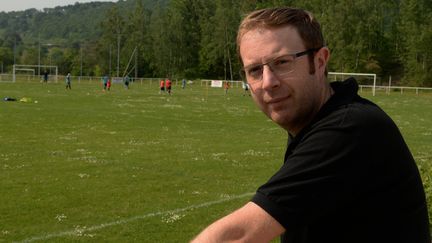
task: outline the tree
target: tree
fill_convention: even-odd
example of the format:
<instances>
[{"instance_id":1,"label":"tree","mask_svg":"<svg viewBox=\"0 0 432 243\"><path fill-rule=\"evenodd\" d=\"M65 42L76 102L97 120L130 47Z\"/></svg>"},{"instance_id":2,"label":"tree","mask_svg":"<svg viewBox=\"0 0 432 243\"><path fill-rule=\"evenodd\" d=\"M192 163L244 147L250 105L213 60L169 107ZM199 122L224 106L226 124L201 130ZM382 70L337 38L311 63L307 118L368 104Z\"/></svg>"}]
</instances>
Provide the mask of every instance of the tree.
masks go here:
<instances>
[{"instance_id":1,"label":"tree","mask_svg":"<svg viewBox=\"0 0 432 243\"><path fill-rule=\"evenodd\" d=\"M201 34L200 19L202 16L200 15L204 2L201 0L173 0L166 12L169 17L167 38L165 40L165 44L169 49L171 64L171 72L172 76L192 78L198 76L199 56Z\"/></svg>"},{"instance_id":2,"label":"tree","mask_svg":"<svg viewBox=\"0 0 432 243\"><path fill-rule=\"evenodd\" d=\"M38 49L36 45L29 48L26 48L23 52L20 58L20 61L16 63L31 65L37 65L38 63Z\"/></svg>"},{"instance_id":3,"label":"tree","mask_svg":"<svg viewBox=\"0 0 432 243\"><path fill-rule=\"evenodd\" d=\"M405 84L422 86L430 82L432 61L431 58L432 54L431 47L432 49L431 38L432 34L431 25L429 22L430 12L432 9L432 5L429 1L419 0L408 0L400 2L400 11L401 15L400 22L401 42L400 55L404 63L405 75L403 80Z\"/></svg>"},{"instance_id":4,"label":"tree","mask_svg":"<svg viewBox=\"0 0 432 243\"><path fill-rule=\"evenodd\" d=\"M0 70L2 73L6 71L8 66L9 66L13 65L13 61L14 61L13 57L13 53L11 49L9 48L4 47L0 47L0 60L1 70Z\"/></svg>"},{"instance_id":5,"label":"tree","mask_svg":"<svg viewBox=\"0 0 432 243\"><path fill-rule=\"evenodd\" d=\"M150 13L145 9L143 4L141 0L136 0L135 7L133 12L128 19L127 24L127 28L126 32L128 37L125 43L123 52L130 55L124 55L128 58L127 62L132 61L132 65L135 71L132 75L139 76L151 76L152 72L151 68L149 64L151 57L150 53L151 47L151 43L149 37L148 25L150 21ZM130 60L130 58L134 58L135 56L135 60ZM131 67L128 72L132 71Z\"/></svg>"},{"instance_id":6,"label":"tree","mask_svg":"<svg viewBox=\"0 0 432 243\"><path fill-rule=\"evenodd\" d=\"M164 77L171 74L172 70L172 49L169 44L169 37L168 20L169 16L167 15L163 5L158 0L158 4L155 8L151 15L150 30L150 35L152 51L151 57L152 61L150 65L154 70L153 74L160 77Z\"/></svg>"},{"instance_id":7,"label":"tree","mask_svg":"<svg viewBox=\"0 0 432 243\"><path fill-rule=\"evenodd\" d=\"M115 3L78 3L69 6L40 10L32 9L10 13L0 13L0 47L10 48L17 63L38 64L38 49L27 44L38 42L40 36L43 43L56 43L66 47L61 50L41 46L41 59L42 63L59 62L62 70L72 71L79 75L83 64L82 75L111 74L122 75L129 63L128 71L130 75L162 77L167 75L171 77L233 79L239 79L237 70L241 67L236 52L236 34L239 23L244 14L256 9L279 6L291 6L303 8L311 11L321 24L328 46L333 53L328 67L331 71L354 72L373 72L384 78L391 76L394 81L402 80L407 85L432 85L432 21L432 1L428 0L331 0L216 0L212 1L200 0L126 0ZM2 48L1 57L6 70L11 63L10 52ZM136 64L135 73L130 73Z\"/></svg>"},{"instance_id":8,"label":"tree","mask_svg":"<svg viewBox=\"0 0 432 243\"><path fill-rule=\"evenodd\" d=\"M204 25L204 35L201 44L202 44L201 57L201 68L205 73L211 77L224 79L228 80L236 78L239 78L238 72L234 70L239 70L239 65L238 58L236 54L236 35L238 26L240 22L240 6L238 1L226 0L218 0L216 1L215 11L210 18L210 22Z\"/></svg>"},{"instance_id":9,"label":"tree","mask_svg":"<svg viewBox=\"0 0 432 243\"><path fill-rule=\"evenodd\" d=\"M106 14L106 20L101 23L103 31L102 38L100 41L101 45L103 46L105 51L109 51L110 55L109 60L106 71L111 71L110 75L114 74L119 77L120 73L120 51L124 42L125 24L124 19L121 15L117 6L118 5L114 5ZM116 56L116 72L112 72L111 65L112 56ZM115 53L115 55L111 54Z\"/></svg>"}]
</instances>

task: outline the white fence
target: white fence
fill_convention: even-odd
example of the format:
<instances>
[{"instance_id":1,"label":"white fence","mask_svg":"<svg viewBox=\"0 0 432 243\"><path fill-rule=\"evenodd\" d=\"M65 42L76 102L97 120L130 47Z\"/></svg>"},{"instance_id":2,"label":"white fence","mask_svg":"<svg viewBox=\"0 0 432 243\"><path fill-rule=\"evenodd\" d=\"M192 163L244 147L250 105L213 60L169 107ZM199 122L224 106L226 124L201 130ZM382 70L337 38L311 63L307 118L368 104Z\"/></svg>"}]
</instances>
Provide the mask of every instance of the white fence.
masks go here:
<instances>
[{"instance_id":1,"label":"white fence","mask_svg":"<svg viewBox=\"0 0 432 243\"><path fill-rule=\"evenodd\" d=\"M421 92L432 92L432 87L419 87L397 86L375 86L376 91L380 92L382 91L390 95L392 90L394 92L399 92L402 94L407 91L411 91L417 94ZM102 77L92 76L72 76L72 82L80 84L81 83L94 83L94 84L102 82ZM159 85L160 80L165 80L165 78L136 78L138 79L131 78L131 81L136 84L144 85L157 86ZM42 82L42 76L35 75L29 74L16 74L16 78L17 82L22 83L29 82ZM13 78L12 74L4 74L0 74L0 82L12 82ZM359 85L359 92L373 92L373 85ZM194 79L193 84L198 84L202 86L206 85L210 85L211 80L205 79L195 80ZM231 87L242 87L242 81L230 81L232 85ZM182 81L181 79L173 79L172 81L174 86L181 85ZM58 75L58 82L63 82L65 79L65 75ZM56 82L53 77L50 76L48 82ZM188 84L190 85L191 80L188 80Z\"/></svg>"},{"instance_id":2,"label":"white fence","mask_svg":"<svg viewBox=\"0 0 432 243\"><path fill-rule=\"evenodd\" d=\"M404 92L405 91L416 91L414 92L418 95L420 91L431 92L432 92L432 88L430 87L418 87L398 86L375 86L375 90L378 91L383 91L387 94L391 94L391 91L396 91L401 93L402 95ZM364 92L369 89L372 91L374 86L372 85L359 85L360 90L359 90L361 93Z\"/></svg>"}]
</instances>

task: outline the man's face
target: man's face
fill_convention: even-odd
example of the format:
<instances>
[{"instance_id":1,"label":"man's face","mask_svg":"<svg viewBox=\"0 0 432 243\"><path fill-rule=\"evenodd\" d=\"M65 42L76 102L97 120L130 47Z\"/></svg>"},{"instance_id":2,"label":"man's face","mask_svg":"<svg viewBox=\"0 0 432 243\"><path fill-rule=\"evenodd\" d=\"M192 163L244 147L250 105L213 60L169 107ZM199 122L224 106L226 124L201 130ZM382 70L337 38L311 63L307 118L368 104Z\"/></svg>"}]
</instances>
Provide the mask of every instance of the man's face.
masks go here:
<instances>
[{"instance_id":1,"label":"man's face","mask_svg":"<svg viewBox=\"0 0 432 243\"><path fill-rule=\"evenodd\" d=\"M324 101L324 88L326 84L324 76L325 62L321 65L323 61L314 56L315 74L309 74L309 64L308 55L295 58L293 71L288 74L281 76L276 75L267 65L263 65L262 78L261 82L250 85L253 98L262 111L271 119L286 130L295 134L309 122L320 108ZM240 46L240 54L245 67L266 63L281 56L301 52L306 50L301 38L298 33L293 27L288 26L275 29L256 29L245 33L241 39ZM328 50L326 49L318 51L317 55L324 51L328 54Z\"/></svg>"}]
</instances>

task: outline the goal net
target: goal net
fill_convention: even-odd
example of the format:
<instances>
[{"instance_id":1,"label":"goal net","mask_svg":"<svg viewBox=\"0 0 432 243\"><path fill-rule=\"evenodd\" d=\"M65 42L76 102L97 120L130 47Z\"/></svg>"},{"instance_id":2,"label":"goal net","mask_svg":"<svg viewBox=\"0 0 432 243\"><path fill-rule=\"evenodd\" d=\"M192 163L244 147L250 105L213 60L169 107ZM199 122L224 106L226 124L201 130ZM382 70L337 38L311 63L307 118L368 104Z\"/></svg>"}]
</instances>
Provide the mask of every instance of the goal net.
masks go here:
<instances>
[{"instance_id":1,"label":"goal net","mask_svg":"<svg viewBox=\"0 0 432 243\"><path fill-rule=\"evenodd\" d=\"M48 80L46 81L53 81L57 83L58 81L58 68L57 66L45 65L19 65L15 64L14 66L13 64L12 82L16 82L17 80L22 81L39 81L43 80L43 76L46 71L48 74ZM40 72L41 72L40 76L36 74Z\"/></svg>"},{"instance_id":2,"label":"goal net","mask_svg":"<svg viewBox=\"0 0 432 243\"><path fill-rule=\"evenodd\" d=\"M369 89L372 91L372 95L375 96L376 86L376 74L370 73L353 73L333 72L329 72L328 75L328 80L331 81L339 81L344 80L350 77L354 77L357 81L359 85L360 89L360 93L361 91L362 93L363 89Z\"/></svg>"}]
</instances>

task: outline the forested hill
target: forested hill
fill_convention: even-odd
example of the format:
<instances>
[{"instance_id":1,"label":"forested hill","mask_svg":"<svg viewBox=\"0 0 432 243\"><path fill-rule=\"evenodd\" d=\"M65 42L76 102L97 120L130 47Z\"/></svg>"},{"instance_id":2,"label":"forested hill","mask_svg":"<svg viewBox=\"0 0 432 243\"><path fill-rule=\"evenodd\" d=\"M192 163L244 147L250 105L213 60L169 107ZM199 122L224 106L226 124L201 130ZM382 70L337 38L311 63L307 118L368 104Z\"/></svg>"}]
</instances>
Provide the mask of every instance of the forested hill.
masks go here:
<instances>
[{"instance_id":1,"label":"forested hill","mask_svg":"<svg viewBox=\"0 0 432 243\"><path fill-rule=\"evenodd\" d=\"M55 7L56 8L46 8L41 11L33 8L24 11L4 12L0 12L0 35L2 40L16 41L15 37L26 43L35 43L40 39L46 42L65 43L75 43L86 41L96 40L102 35L101 22L106 18L106 14L115 4L118 8L120 13L127 15L129 10L134 7L136 0L124 0L116 2L104 2L76 3L72 5ZM157 1L149 0L143 0L143 6L151 11Z\"/></svg>"},{"instance_id":2,"label":"forested hill","mask_svg":"<svg viewBox=\"0 0 432 243\"><path fill-rule=\"evenodd\" d=\"M60 73L70 72L74 75L117 75L128 73L138 77L161 77L168 76L175 78L239 79L240 64L236 52L236 35L239 24L243 16L251 11L265 7L290 6L308 9L320 21L327 44L332 52L328 69L333 72L374 73L385 83L391 78L393 83L414 86L432 86L432 0L426 0L280 0L121 0L114 3L92 3L78 4L39 11L32 9L20 12L0 13L0 67L2 72L11 72L13 64L42 64L57 65Z\"/></svg>"}]
</instances>

